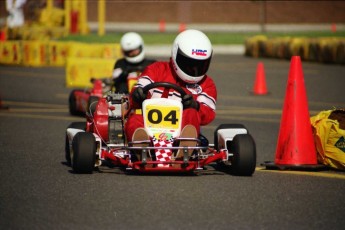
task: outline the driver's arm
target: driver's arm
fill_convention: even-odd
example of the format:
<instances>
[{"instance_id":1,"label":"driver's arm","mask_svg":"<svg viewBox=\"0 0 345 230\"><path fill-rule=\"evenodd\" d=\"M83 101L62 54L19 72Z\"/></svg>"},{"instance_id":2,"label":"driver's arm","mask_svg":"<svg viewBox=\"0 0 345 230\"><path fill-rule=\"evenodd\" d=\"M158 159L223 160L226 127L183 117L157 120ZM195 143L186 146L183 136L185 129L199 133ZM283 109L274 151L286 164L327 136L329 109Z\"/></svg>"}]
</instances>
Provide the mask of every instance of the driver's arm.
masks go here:
<instances>
[{"instance_id":1,"label":"driver's arm","mask_svg":"<svg viewBox=\"0 0 345 230\"><path fill-rule=\"evenodd\" d=\"M199 94L196 100L199 102L199 112L201 123L200 125L206 125L213 121L215 117L216 113L215 112L216 108L217 92L216 87L212 80L209 77L206 82L205 86L203 86L203 93Z\"/></svg>"}]
</instances>

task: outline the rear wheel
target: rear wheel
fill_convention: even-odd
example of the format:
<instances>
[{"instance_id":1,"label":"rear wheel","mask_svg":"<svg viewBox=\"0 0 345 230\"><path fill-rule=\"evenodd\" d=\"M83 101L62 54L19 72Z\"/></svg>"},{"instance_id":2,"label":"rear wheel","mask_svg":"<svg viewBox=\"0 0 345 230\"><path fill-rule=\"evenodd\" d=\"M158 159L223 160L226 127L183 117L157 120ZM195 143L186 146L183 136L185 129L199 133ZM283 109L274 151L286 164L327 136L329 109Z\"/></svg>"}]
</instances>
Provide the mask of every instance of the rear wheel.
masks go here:
<instances>
[{"instance_id":1,"label":"rear wheel","mask_svg":"<svg viewBox=\"0 0 345 230\"><path fill-rule=\"evenodd\" d=\"M71 158L72 167L74 172L79 173L92 173L93 170L95 165L96 147L95 137L94 137L92 133L86 132L81 132L76 134L73 140L72 145L73 152Z\"/></svg>"},{"instance_id":2,"label":"rear wheel","mask_svg":"<svg viewBox=\"0 0 345 230\"><path fill-rule=\"evenodd\" d=\"M77 109L77 105L75 93L76 92L81 90L72 90L69 96L69 111L71 115L80 115L80 113Z\"/></svg>"},{"instance_id":3,"label":"rear wheel","mask_svg":"<svg viewBox=\"0 0 345 230\"><path fill-rule=\"evenodd\" d=\"M100 98L96 96L90 96L88 100L88 104L86 113L87 112L91 112L92 116L93 114L94 113L96 109L97 103L98 102Z\"/></svg>"},{"instance_id":4,"label":"rear wheel","mask_svg":"<svg viewBox=\"0 0 345 230\"><path fill-rule=\"evenodd\" d=\"M68 165L72 164L71 163L70 149L68 135L67 137L67 132L65 135L65 158ZM86 129L86 122L72 122L67 128L67 129L70 128L80 129L85 131Z\"/></svg>"},{"instance_id":5,"label":"rear wheel","mask_svg":"<svg viewBox=\"0 0 345 230\"><path fill-rule=\"evenodd\" d=\"M250 134L239 134L234 137L234 138L231 143L230 143L228 151L233 154L233 155L230 160L231 160L231 172L236 175L243 176L250 176L254 173L256 165L256 148L254 140Z\"/></svg>"}]
</instances>

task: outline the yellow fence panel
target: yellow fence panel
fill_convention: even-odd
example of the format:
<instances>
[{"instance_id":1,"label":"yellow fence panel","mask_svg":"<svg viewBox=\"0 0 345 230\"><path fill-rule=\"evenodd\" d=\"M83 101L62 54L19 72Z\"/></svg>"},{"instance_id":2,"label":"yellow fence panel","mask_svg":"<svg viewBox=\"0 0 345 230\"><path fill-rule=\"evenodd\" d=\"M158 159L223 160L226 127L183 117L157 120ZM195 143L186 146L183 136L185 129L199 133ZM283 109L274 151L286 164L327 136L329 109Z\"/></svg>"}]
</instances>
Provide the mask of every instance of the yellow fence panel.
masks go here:
<instances>
[{"instance_id":1,"label":"yellow fence panel","mask_svg":"<svg viewBox=\"0 0 345 230\"><path fill-rule=\"evenodd\" d=\"M48 42L32 41L24 41L22 44L23 50L23 64L26 66L46 66L48 63Z\"/></svg>"},{"instance_id":2,"label":"yellow fence panel","mask_svg":"<svg viewBox=\"0 0 345 230\"><path fill-rule=\"evenodd\" d=\"M48 48L49 58L48 56L50 66L65 66L66 62L66 60L69 54L69 50L70 44L67 42L60 42L53 41L49 42Z\"/></svg>"},{"instance_id":3,"label":"yellow fence panel","mask_svg":"<svg viewBox=\"0 0 345 230\"><path fill-rule=\"evenodd\" d=\"M19 41L8 41L4 42L0 42L0 63L3 64L13 64L18 65L22 63L22 53L21 42Z\"/></svg>"},{"instance_id":4,"label":"yellow fence panel","mask_svg":"<svg viewBox=\"0 0 345 230\"><path fill-rule=\"evenodd\" d=\"M123 56L122 53L120 44L104 44L103 46L103 50L102 57L105 58L112 58L119 59Z\"/></svg>"},{"instance_id":5,"label":"yellow fence panel","mask_svg":"<svg viewBox=\"0 0 345 230\"><path fill-rule=\"evenodd\" d=\"M103 45L101 44L92 44L73 42L75 43L70 43L69 56L70 57L90 58L99 58L103 56Z\"/></svg>"},{"instance_id":6,"label":"yellow fence panel","mask_svg":"<svg viewBox=\"0 0 345 230\"><path fill-rule=\"evenodd\" d=\"M103 78L110 77L112 74L114 65L116 61L115 59L93 58L84 58L68 57L66 65L66 87L91 87L90 78Z\"/></svg>"},{"instance_id":7,"label":"yellow fence panel","mask_svg":"<svg viewBox=\"0 0 345 230\"><path fill-rule=\"evenodd\" d=\"M66 65L66 59L69 57L84 58L98 58L109 59L112 61L116 60L122 57L122 54L120 44L115 43L103 44L91 44L76 42L50 41L40 41L36 40L26 41L21 40L19 41L8 41L0 42L0 63L5 64L13 64L29 66L62 66Z\"/></svg>"}]
</instances>

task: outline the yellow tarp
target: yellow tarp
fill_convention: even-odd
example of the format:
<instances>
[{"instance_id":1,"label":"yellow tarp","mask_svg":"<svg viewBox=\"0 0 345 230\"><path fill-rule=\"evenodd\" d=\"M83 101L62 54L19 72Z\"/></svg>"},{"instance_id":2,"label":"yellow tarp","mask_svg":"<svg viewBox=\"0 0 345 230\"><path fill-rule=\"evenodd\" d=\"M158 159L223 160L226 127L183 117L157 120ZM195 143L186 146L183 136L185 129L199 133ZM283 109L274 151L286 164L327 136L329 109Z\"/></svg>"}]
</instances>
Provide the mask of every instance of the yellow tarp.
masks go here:
<instances>
[{"instance_id":1,"label":"yellow tarp","mask_svg":"<svg viewBox=\"0 0 345 230\"><path fill-rule=\"evenodd\" d=\"M326 111L323 111L315 116L311 117L311 123L313 128L314 138L318 155L318 160L322 163L330 167L341 170L345 170L345 130L339 128L339 123L337 120L329 119L330 114L335 110L330 110Z\"/></svg>"}]
</instances>

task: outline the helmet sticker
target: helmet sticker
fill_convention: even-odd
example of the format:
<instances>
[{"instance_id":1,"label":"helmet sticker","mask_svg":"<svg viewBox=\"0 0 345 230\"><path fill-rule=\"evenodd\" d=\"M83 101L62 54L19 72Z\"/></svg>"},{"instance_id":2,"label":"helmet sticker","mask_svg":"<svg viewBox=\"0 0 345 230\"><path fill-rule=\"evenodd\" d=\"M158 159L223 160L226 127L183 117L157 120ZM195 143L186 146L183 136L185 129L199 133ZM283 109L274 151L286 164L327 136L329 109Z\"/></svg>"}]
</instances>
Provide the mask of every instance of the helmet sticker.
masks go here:
<instances>
[{"instance_id":1,"label":"helmet sticker","mask_svg":"<svg viewBox=\"0 0 345 230\"><path fill-rule=\"evenodd\" d=\"M207 50L196 49L192 49L192 55L201 56L207 56Z\"/></svg>"},{"instance_id":2,"label":"helmet sticker","mask_svg":"<svg viewBox=\"0 0 345 230\"><path fill-rule=\"evenodd\" d=\"M200 85L196 84L187 84L186 87L192 94L200 94L202 91L202 87Z\"/></svg>"}]
</instances>

